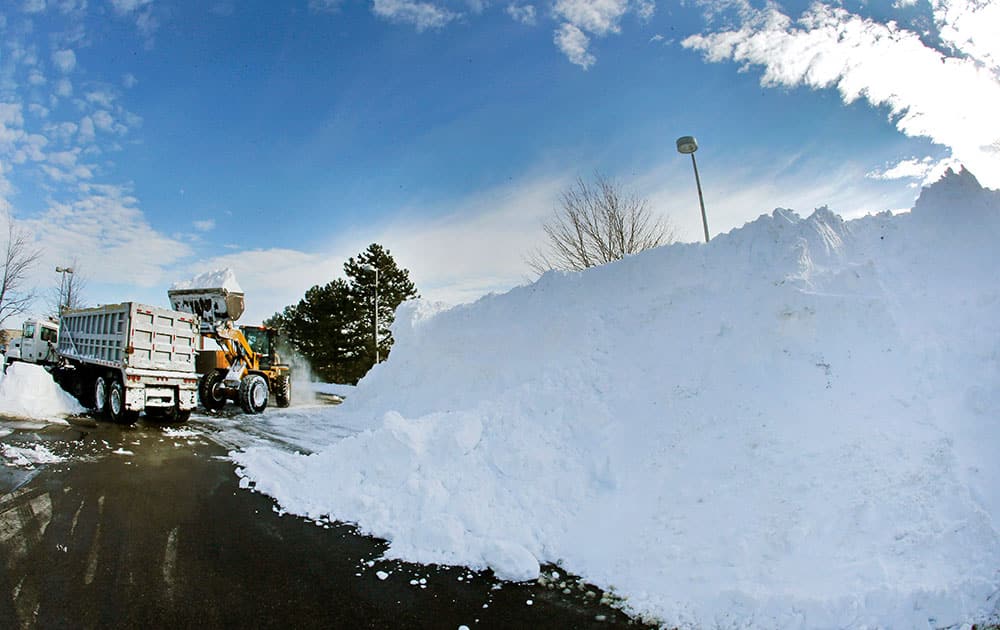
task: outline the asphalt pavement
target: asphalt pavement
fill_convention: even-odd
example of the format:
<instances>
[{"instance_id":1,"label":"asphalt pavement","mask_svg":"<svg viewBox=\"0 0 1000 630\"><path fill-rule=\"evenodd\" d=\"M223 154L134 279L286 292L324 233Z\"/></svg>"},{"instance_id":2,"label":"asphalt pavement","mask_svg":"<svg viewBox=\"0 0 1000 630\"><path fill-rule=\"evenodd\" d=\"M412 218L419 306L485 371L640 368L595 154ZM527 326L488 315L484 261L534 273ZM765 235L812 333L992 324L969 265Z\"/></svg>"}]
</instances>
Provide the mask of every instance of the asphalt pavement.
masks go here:
<instances>
[{"instance_id":1,"label":"asphalt pavement","mask_svg":"<svg viewBox=\"0 0 1000 630\"><path fill-rule=\"evenodd\" d=\"M83 418L68 426L0 419L0 446L39 453L38 445L61 461L15 465L10 457L0 459L0 628L314 628L597 628L640 625L602 600L602 592L568 577L557 567L547 567L545 583L505 583L463 567L439 567L380 560L386 543L360 534L350 525L319 523L278 512L271 498L241 488L225 448L213 440L210 432L140 423L130 428Z\"/></svg>"}]
</instances>

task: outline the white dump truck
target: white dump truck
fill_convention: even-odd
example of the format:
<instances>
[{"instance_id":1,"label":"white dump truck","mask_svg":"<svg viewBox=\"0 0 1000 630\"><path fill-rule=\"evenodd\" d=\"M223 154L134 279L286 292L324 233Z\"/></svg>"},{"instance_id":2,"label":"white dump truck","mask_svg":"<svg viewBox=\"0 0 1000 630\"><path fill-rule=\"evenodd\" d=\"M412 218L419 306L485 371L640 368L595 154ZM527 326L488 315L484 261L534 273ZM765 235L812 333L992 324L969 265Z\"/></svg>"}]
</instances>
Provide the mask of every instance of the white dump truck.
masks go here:
<instances>
[{"instance_id":1,"label":"white dump truck","mask_svg":"<svg viewBox=\"0 0 1000 630\"><path fill-rule=\"evenodd\" d=\"M199 338L199 323L194 315L133 302L64 311L58 324L50 320L28 320L24 322L19 352L11 352L6 362L21 360L49 366L57 382L100 416L108 416L118 423L133 423L144 410L148 416L174 422L185 422L197 403L198 376L195 367Z\"/></svg>"}]
</instances>

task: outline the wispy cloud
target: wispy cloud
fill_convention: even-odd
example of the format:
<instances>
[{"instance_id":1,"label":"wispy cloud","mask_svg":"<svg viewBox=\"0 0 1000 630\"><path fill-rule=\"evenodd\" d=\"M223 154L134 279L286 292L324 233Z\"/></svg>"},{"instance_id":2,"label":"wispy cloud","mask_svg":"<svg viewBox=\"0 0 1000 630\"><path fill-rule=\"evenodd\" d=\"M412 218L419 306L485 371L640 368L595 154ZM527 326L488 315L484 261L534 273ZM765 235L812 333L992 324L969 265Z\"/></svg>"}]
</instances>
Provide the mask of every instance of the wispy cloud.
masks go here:
<instances>
[{"instance_id":1,"label":"wispy cloud","mask_svg":"<svg viewBox=\"0 0 1000 630\"><path fill-rule=\"evenodd\" d=\"M649 20L655 11L655 1L648 0L556 0L553 9L553 14L561 23L554 33L554 42L570 61L586 70L596 62L596 56L589 51L591 42L589 35L600 37L620 33L622 17L633 11L640 19Z\"/></svg>"},{"instance_id":2,"label":"wispy cloud","mask_svg":"<svg viewBox=\"0 0 1000 630\"><path fill-rule=\"evenodd\" d=\"M423 2L412 0L373 0L373 11L378 16L394 22L412 24L418 32L423 30L441 28L461 15L444 7L428 2Z\"/></svg>"},{"instance_id":3,"label":"wispy cloud","mask_svg":"<svg viewBox=\"0 0 1000 630\"><path fill-rule=\"evenodd\" d=\"M74 51L70 49L58 50L52 53L52 59L53 63L59 71L65 74L72 72L76 64L76 56Z\"/></svg>"},{"instance_id":4,"label":"wispy cloud","mask_svg":"<svg viewBox=\"0 0 1000 630\"><path fill-rule=\"evenodd\" d=\"M206 232L210 231L215 228L216 222L214 219L207 219L205 220L199 220L194 222L193 225L196 230L200 232Z\"/></svg>"},{"instance_id":5,"label":"wispy cloud","mask_svg":"<svg viewBox=\"0 0 1000 630\"><path fill-rule=\"evenodd\" d=\"M343 0L309 0L308 5L311 11L333 13L339 11L342 4L343 4Z\"/></svg>"},{"instance_id":6,"label":"wispy cloud","mask_svg":"<svg viewBox=\"0 0 1000 630\"><path fill-rule=\"evenodd\" d=\"M796 23L773 7L755 14L739 29L689 37L682 45L702 52L709 62L734 61L743 64L744 71L756 65L765 69L760 82L766 87L806 85L818 89L835 87L846 104L861 98L876 106L886 106L899 131L909 136L925 137L950 148L953 156L977 173L986 186L1000 187L1000 97L1000 82L994 70L993 45L969 44L973 39L958 21L941 25L942 34L950 28L963 35L948 36L952 43L962 48L963 56L950 57L923 44L919 36L892 23L884 24L860 17L841 9L815 4Z\"/></svg>"},{"instance_id":7,"label":"wispy cloud","mask_svg":"<svg viewBox=\"0 0 1000 630\"><path fill-rule=\"evenodd\" d=\"M536 22L536 10L535 6L530 4L520 5L514 3L507 5L505 10L508 15L517 22L528 25L534 25Z\"/></svg>"},{"instance_id":8,"label":"wispy cloud","mask_svg":"<svg viewBox=\"0 0 1000 630\"><path fill-rule=\"evenodd\" d=\"M866 173L866 177L877 180L895 180L906 179L913 180L910 186L928 185L941 178L948 168L958 171L960 164L955 158L948 158L937 160L928 156L921 159L911 158L900 160L881 169L875 169Z\"/></svg>"},{"instance_id":9,"label":"wispy cloud","mask_svg":"<svg viewBox=\"0 0 1000 630\"><path fill-rule=\"evenodd\" d=\"M186 243L167 237L152 227L145 218L135 197L124 187L84 183L79 186L80 198L68 203L52 203L40 216L22 221L34 233L36 241L53 261L61 260L71 254L80 259L94 282L133 284L144 287L156 285L165 282L165 268L191 255L191 249Z\"/></svg>"},{"instance_id":10,"label":"wispy cloud","mask_svg":"<svg viewBox=\"0 0 1000 630\"><path fill-rule=\"evenodd\" d=\"M558 48L564 53L571 63L578 65L585 70L589 69L596 61L596 57L588 52L590 40L578 27L572 24L566 23L555 31L554 41Z\"/></svg>"},{"instance_id":11,"label":"wispy cloud","mask_svg":"<svg viewBox=\"0 0 1000 630\"><path fill-rule=\"evenodd\" d=\"M248 295L246 321L260 321L286 306L297 302L308 288L341 277L343 263L375 241L387 247L400 265L410 270L411 276L424 298L452 303L468 302L490 291L504 291L527 280L529 273L523 258L542 239L541 222L570 177L538 176L456 201L451 212L434 220L420 219L429 209L412 209L413 219L400 218L363 230L337 234L326 248L315 252L286 248L240 251L201 260L184 268L185 273L191 274L222 267L232 267Z\"/></svg>"}]
</instances>

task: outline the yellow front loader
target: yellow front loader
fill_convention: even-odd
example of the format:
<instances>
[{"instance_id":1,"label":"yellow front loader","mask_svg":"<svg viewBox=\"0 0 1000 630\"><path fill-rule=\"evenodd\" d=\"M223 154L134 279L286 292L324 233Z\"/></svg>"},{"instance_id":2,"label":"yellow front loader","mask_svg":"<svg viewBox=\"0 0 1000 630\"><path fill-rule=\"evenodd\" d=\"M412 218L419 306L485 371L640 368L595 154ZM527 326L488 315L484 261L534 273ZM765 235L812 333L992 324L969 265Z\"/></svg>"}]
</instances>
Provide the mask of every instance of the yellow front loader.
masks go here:
<instances>
[{"instance_id":1,"label":"yellow front loader","mask_svg":"<svg viewBox=\"0 0 1000 630\"><path fill-rule=\"evenodd\" d=\"M291 392L290 367L282 362L277 352L277 330L261 326L235 326L234 322L242 315L244 308L243 294L218 287L202 288L170 289L167 294L175 310L192 313L201 318L200 330L202 338L215 340L219 349L204 349L199 351L195 368L200 375L199 394L202 406L211 411L219 411L229 401L237 402L246 413L260 413L267 407L269 396L273 394L276 406L286 407L290 404Z\"/></svg>"}]
</instances>

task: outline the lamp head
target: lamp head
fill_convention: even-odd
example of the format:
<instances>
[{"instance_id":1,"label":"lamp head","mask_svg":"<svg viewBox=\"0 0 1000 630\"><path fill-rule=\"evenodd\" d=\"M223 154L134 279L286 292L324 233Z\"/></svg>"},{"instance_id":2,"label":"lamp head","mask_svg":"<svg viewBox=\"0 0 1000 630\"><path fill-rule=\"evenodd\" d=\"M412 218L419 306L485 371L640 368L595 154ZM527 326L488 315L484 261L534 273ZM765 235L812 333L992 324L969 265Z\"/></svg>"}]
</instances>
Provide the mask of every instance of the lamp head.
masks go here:
<instances>
[{"instance_id":1,"label":"lamp head","mask_svg":"<svg viewBox=\"0 0 1000 630\"><path fill-rule=\"evenodd\" d=\"M691 136L684 136L677 139L676 144L678 152L685 154L692 154L699 148L695 137Z\"/></svg>"}]
</instances>

